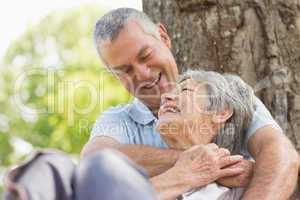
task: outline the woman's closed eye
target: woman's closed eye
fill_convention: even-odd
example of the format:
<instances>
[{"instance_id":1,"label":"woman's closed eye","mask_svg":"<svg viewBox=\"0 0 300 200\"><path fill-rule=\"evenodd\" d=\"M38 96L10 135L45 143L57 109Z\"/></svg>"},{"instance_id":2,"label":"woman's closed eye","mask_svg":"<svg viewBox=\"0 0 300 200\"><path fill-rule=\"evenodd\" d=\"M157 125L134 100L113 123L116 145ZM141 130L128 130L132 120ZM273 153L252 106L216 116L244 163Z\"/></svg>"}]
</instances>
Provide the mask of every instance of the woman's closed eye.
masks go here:
<instances>
[{"instance_id":1,"label":"woman's closed eye","mask_svg":"<svg viewBox=\"0 0 300 200\"><path fill-rule=\"evenodd\" d=\"M188 91L193 92L194 90L190 88L185 87L181 89L181 92Z\"/></svg>"}]
</instances>

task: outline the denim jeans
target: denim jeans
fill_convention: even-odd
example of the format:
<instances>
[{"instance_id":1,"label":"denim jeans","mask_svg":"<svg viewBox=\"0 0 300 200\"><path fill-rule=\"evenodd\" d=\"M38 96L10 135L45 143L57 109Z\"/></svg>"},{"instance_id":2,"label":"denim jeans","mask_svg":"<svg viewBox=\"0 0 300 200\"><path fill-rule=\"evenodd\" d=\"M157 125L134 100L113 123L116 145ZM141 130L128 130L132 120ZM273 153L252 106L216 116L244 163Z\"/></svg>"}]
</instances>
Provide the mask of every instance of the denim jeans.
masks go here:
<instances>
[{"instance_id":1,"label":"denim jeans","mask_svg":"<svg viewBox=\"0 0 300 200\"><path fill-rule=\"evenodd\" d=\"M5 182L6 190L4 194L4 200L11 200L15 199L26 200L142 200L153 200L157 199L147 176L143 170L134 164L122 154L112 150L104 150L84 159L76 166L71 158L67 155L61 152L55 151L39 151L35 153L31 159L20 166L10 171L5 178Z\"/></svg>"}]
</instances>

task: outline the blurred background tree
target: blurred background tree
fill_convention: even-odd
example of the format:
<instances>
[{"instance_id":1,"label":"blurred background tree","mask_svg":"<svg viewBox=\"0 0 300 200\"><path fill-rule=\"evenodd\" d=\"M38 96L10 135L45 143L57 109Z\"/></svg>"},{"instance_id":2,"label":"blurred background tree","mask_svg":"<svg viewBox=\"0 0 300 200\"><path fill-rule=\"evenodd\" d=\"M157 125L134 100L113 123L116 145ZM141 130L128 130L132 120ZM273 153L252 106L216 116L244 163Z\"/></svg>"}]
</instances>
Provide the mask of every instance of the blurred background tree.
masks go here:
<instances>
[{"instance_id":1,"label":"blurred background tree","mask_svg":"<svg viewBox=\"0 0 300 200\"><path fill-rule=\"evenodd\" d=\"M61 12L55 12L41 20L39 24L32 26L18 39L12 43L7 52L3 63L0 68L0 169L17 161L33 147L49 148L57 148L71 154L78 155L82 147L87 140L94 121L101 112L111 106L130 101L131 97L123 87L109 75L101 65L92 41L92 33L95 22L103 12L98 8L91 6L86 6L78 9Z\"/></svg>"}]
</instances>

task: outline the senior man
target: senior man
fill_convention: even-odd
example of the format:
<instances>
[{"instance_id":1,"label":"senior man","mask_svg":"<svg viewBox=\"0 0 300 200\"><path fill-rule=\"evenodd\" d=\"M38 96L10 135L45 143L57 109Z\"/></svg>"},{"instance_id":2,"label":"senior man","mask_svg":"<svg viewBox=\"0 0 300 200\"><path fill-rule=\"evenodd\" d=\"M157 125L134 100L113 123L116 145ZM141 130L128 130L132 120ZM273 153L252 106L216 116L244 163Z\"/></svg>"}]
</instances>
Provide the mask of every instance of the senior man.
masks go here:
<instances>
[{"instance_id":1,"label":"senior man","mask_svg":"<svg viewBox=\"0 0 300 200\"><path fill-rule=\"evenodd\" d=\"M164 26L160 24L156 25L143 13L133 9L121 8L110 12L103 16L96 24L94 37L97 49L100 57L109 70L136 99L130 104L109 109L100 116L93 127L90 139L81 153L84 157L104 148L114 148L124 153L137 163L144 167L149 173L158 192L164 197L172 197L173 190L178 190L178 186L188 185L192 188L197 176L197 170L187 170L182 166L183 173L179 176L180 172L173 167L180 159L180 164L187 153L193 158L197 155L197 148L184 152L170 149L154 128L157 120L157 112L162 94L170 90L170 84L178 78L178 69L174 58L171 52L171 41ZM298 154L287 137L282 134L281 130L263 104L256 98L256 110L251 123L247 130L243 155L250 155L255 161L254 172L243 198L248 199L287 199L292 193L296 185L299 162ZM222 181L231 183L240 178L244 173L232 177L233 173L237 174L241 165L235 164L239 167L231 167L232 171L218 176ZM212 156L221 156L216 153ZM227 175L231 177L223 178ZM222 168L220 164L218 169Z\"/></svg>"}]
</instances>

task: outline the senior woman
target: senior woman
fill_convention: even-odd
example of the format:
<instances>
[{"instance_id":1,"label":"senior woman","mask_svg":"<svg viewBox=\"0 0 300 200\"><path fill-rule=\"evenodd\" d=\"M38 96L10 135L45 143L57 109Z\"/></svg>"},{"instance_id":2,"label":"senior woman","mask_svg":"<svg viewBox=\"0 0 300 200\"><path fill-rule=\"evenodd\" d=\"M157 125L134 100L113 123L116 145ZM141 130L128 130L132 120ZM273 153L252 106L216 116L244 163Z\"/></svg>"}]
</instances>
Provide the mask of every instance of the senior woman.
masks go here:
<instances>
[{"instance_id":1,"label":"senior woman","mask_svg":"<svg viewBox=\"0 0 300 200\"><path fill-rule=\"evenodd\" d=\"M185 150L190 148L195 145L207 144L213 142L222 147L229 149L232 154L244 154L245 148L243 143L245 135L243 134L251 121L254 110L253 97L254 99L253 89L237 76L231 75L222 75L216 72L200 71L189 71L183 75L179 81L178 87L174 88L170 93L166 93L163 97L161 107L158 114L159 120L157 125L157 129L170 148ZM185 199L195 199L199 200L206 199L240 199L243 193L243 188L229 188L221 186L215 183L211 183L198 189L189 191L181 196Z\"/></svg>"}]
</instances>

